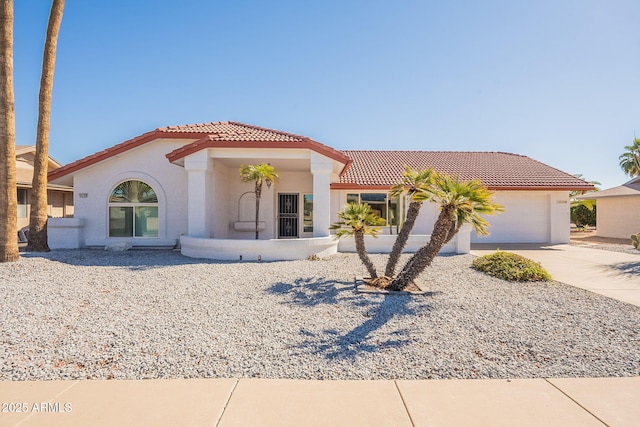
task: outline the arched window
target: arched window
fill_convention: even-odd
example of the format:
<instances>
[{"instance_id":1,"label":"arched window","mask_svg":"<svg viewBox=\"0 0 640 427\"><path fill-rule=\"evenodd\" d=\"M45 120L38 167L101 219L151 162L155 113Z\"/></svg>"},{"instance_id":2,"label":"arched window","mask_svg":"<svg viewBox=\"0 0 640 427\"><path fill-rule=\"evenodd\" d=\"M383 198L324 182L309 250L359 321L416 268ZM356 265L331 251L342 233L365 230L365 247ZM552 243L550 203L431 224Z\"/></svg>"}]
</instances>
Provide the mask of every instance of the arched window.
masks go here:
<instances>
[{"instance_id":1,"label":"arched window","mask_svg":"<svg viewBox=\"0 0 640 427\"><path fill-rule=\"evenodd\" d=\"M158 237L158 201L157 196L153 188L144 182L136 180L131 180L120 183L111 193L109 199L109 237Z\"/></svg>"}]
</instances>

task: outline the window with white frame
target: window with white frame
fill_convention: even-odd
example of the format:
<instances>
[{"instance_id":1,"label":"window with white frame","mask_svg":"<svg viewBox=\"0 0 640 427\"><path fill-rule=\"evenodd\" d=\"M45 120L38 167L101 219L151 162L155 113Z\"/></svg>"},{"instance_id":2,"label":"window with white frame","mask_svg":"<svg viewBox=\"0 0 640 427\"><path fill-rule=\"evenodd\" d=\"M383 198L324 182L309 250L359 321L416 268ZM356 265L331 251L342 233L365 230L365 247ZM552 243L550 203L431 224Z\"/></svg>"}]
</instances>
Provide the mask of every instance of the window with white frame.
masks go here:
<instances>
[{"instance_id":1,"label":"window with white frame","mask_svg":"<svg viewBox=\"0 0 640 427\"><path fill-rule=\"evenodd\" d=\"M387 193L349 193L347 196L347 203L366 203L371 207L371 211L387 221L387 225L397 225L399 220L398 216L399 212L398 199L390 199Z\"/></svg>"},{"instance_id":2,"label":"window with white frame","mask_svg":"<svg viewBox=\"0 0 640 427\"><path fill-rule=\"evenodd\" d=\"M19 188L17 191L17 218L27 218L28 214L28 190Z\"/></svg>"},{"instance_id":3,"label":"window with white frame","mask_svg":"<svg viewBox=\"0 0 640 427\"><path fill-rule=\"evenodd\" d=\"M158 213L158 201L157 196L153 188L143 181L135 180L131 180L120 183L111 193L109 199L109 237L158 237L159 224Z\"/></svg>"},{"instance_id":4,"label":"window with white frame","mask_svg":"<svg viewBox=\"0 0 640 427\"><path fill-rule=\"evenodd\" d=\"M313 232L313 194L303 194L303 230L305 233L309 232Z\"/></svg>"}]
</instances>

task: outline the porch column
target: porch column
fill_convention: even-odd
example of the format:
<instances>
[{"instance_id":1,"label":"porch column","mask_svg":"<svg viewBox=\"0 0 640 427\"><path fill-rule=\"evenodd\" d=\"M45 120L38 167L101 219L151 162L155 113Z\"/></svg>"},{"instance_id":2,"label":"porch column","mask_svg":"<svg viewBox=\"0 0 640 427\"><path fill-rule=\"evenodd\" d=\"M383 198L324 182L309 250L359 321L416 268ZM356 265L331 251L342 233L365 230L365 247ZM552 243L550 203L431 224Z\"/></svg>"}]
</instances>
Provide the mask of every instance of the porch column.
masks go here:
<instances>
[{"instance_id":1,"label":"porch column","mask_svg":"<svg viewBox=\"0 0 640 427\"><path fill-rule=\"evenodd\" d=\"M331 174L333 170L333 165L331 160L319 155L312 153L311 160L311 172L313 176L313 237L326 237L330 235L329 229L331 217L330 210L330 194Z\"/></svg>"},{"instance_id":2,"label":"porch column","mask_svg":"<svg viewBox=\"0 0 640 427\"><path fill-rule=\"evenodd\" d=\"M187 207L188 217L188 235L192 237L199 237L210 238L210 230L208 218L208 211L210 200L210 177L212 169L212 162L208 155L207 150L203 150L190 155L185 158L184 167L188 174L188 203Z\"/></svg>"}]
</instances>

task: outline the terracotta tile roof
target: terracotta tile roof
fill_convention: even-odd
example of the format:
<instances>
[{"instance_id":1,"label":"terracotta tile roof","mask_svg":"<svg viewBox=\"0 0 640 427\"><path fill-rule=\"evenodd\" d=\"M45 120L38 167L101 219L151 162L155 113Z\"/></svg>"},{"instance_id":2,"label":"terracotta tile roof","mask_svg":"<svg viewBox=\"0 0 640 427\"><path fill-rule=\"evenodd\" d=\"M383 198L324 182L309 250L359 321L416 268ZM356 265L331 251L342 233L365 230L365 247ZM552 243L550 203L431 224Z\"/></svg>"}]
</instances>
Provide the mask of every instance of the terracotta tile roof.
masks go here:
<instances>
[{"instance_id":1,"label":"terracotta tile roof","mask_svg":"<svg viewBox=\"0 0 640 427\"><path fill-rule=\"evenodd\" d=\"M333 184L333 188L366 187L389 187L400 181L405 164L417 170L432 167L438 171L457 176L464 180L479 179L490 189L555 189L586 190L594 188L591 184L564 172L525 156L500 152L457 152L435 151L369 151L347 150L342 152L354 161L341 177L339 184Z\"/></svg>"},{"instance_id":2,"label":"terracotta tile roof","mask_svg":"<svg viewBox=\"0 0 640 427\"><path fill-rule=\"evenodd\" d=\"M213 147L277 148L306 148L316 151L344 164L348 164L350 159L341 152L311 139L307 137L279 131L235 122L217 122L211 123L170 127L159 129L159 131L170 133L175 132L188 132L192 133L199 132L206 134L203 138L179 148L166 155L170 162L174 162L202 149Z\"/></svg>"},{"instance_id":3,"label":"terracotta tile roof","mask_svg":"<svg viewBox=\"0 0 640 427\"><path fill-rule=\"evenodd\" d=\"M172 138L197 140L168 154L167 158L172 162L194 152L211 146L258 147L271 148L275 147L308 148L321 152L329 157L347 164L350 160L341 152L312 140L307 137L241 123L228 121L165 127L156 129L66 165L48 174L49 180L55 180L82 169L105 160L134 148L138 147L159 138Z\"/></svg>"},{"instance_id":4,"label":"terracotta tile roof","mask_svg":"<svg viewBox=\"0 0 640 427\"><path fill-rule=\"evenodd\" d=\"M172 138L189 140L181 147L167 154L168 161L174 162L202 149L212 147L281 148L309 148L346 165L339 183L332 184L332 188L361 188L366 187L387 188L399 181L405 164L417 169L430 167L466 179L478 178L492 189L559 189L586 190L594 188L589 183L527 157L508 153L490 152L389 151L369 151L353 150L339 151L303 136L236 122L227 121L164 127L154 130L64 166L49 173L49 180L58 179L159 138Z\"/></svg>"},{"instance_id":5,"label":"terracotta tile roof","mask_svg":"<svg viewBox=\"0 0 640 427\"><path fill-rule=\"evenodd\" d=\"M227 122L216 122L167 127L158 129L159 132L174 133L199 133L207 135L216 140L221 141L253 141L276 142L300 142L308 140L309 138L302 136L246 124L226 121Z\"/></svg>"}]
</instances>

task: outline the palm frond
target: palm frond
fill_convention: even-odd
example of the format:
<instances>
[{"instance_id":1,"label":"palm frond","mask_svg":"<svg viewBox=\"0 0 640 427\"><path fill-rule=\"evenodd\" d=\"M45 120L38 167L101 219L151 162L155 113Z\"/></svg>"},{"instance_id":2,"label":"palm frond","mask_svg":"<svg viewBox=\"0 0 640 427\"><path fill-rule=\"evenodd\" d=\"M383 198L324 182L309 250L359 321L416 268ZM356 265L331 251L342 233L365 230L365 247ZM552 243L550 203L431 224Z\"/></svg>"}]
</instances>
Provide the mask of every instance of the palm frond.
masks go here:
<instances>
[{"instance_id":1,"label":"palm frond","mask_svg":"<svg viewBox=\"0 0 640 427\"><path fill-rule=\"evenodd\" d=\"M336 232L336 237L339 238L346 236L352 236L356 231L361 231L365 234L375 237L382 231L379 227L385 225L385 220L371 211L370 205L357 203L349 203L337 214L341 221L336 222L329 227Z\"/></svg>"}]
</instances>

